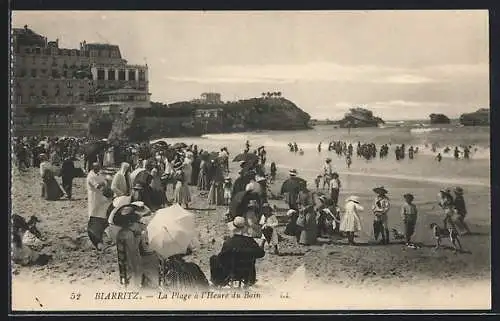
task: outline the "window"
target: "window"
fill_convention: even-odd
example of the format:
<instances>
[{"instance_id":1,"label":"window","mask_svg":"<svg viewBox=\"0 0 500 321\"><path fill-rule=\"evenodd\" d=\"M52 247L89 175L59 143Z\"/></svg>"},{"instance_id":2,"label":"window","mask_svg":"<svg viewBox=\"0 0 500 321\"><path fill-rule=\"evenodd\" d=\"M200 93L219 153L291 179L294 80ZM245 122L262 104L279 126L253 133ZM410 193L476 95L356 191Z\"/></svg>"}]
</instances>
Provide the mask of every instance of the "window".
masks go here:
<instances>
[{"instance_id":1,"label":"window","mask_svg":"<svg viewBox=\"0 0 500 321\"><path fill-rule=\"evenodd\" d=\"M97 72L97 80L104 80L105 78L105 70L101 69L100 68Z\"/></svg>"},{"instance_id":2,"label":"window","mask_svg":"<svg viewBox=\"0 0 500 321\"><path fill-rule=\"evenodd\" d=\"M26 54L30 54L31 53L31 49L29 48L25 48L25 52Z\"/></svg>"},{"instance_id":3,"label":"window","mask_svg":"<svg viewBox=\"0 0 500 321\"><path fill-rule=\"evenodd\" d=\"M113 69L109 69L108 74L108 80L116 80L115 77L115 70Z\"/></svg>"},{"instance_id":4,"label":"window","mask_svg":"<svg viewBox=\"0 0 500 321\"><path fill-rule=\"evenodd\" d=\"M41 69L40 72L41 70L41 74L45 75L47 73L47 69Z\"/></svg>"},{"instance_id":5,"label":"window","mask_svg":"<svg viewBox=\"0 0 500 321\"><path fill-rule=\"evenodd\" d=\"M96 57L97 55L97 51L95 50L91 50L90 53L91 58L92 57Z\"/></svg>"},{"instance_id":6,"label":"window","mask_svg":"<svg viewBox=\"0 0 500 321\"><path fill-rule=\"evenodd\" d=\"M22 104L22 95L17 95L17 104Z\"/></svg>"},{"instance_id":7,"label":"window","mask_svg":"<svg viewBox=\"0 0 500 321\"><path fill-rule=\"evenodd\" d=\"M139 73L139 81L145 81L145 72L144 70L140 70Z\"/></svg>"},{"instance_id":8,"label":"window","mask_svg":"<svg viewBox=\"0 0 500 321\"><path fill-rule=\"evenodd\" d=\"M129 80L131 81L135 81L136 79L135 74L135 70L129 70Z\"/></svg>"},{"instance_id":9,"label":"window","mask_svg":"<svg viewBox=\"0 0 500 321\"><path fill-rule=\"evenodd\" d=\"M66 78L67 78L68 74L67 70L64 70L63 73L63 77Z\"/></svg>"},{"instance_id":10,"label":"window","mask_svg":"<svg viewBox=\"0 0 500 321\"><path fill-rule=\"evenodd\" d=\"M31 76L33 77L37 77L37 70L35 69L31 69Z\"/></svg>"},{"instance_id":11,"label":"window","mask_svg":"<svg viewBox=\"0 0 500 321\"><path fill-rule=\"evenodd\" d=\"M46 90L44 88L41 92L42 97L47 97L48 95Z\"/></svg>"},{"instance_id":12,"label":"window","mask_svg":"<svg viewBox=\"0 0 500 321\"><path fill-rule=\"evenodd\" d=\"M83 94L79 94L79 99L80 101L84 101L85 99L85 95Z\"/></svg>"},{"instance_id":13,"label":"window","mask_svg":"<svg viewBox=\"0 0 500 321\"><path fill-rule=\"evenodd\" d=\"M20 69L18 75L18 77L25 77L26 75L26 69Z\"/></svg>"},{"instance_id":14,"label":"window","mask_svg":"<svg viewBox=\"0 0 500 321\"><path fill-rule=\"evenodd\" d=\"M36 47L35 49L35 53L37 54L41 54L41 48L40 47Z\"/></svg>"},{"instance_id":15,"label":"window","mask_svg":"<svg viewBox=\"0 0 500 321\"><path fill-rule=\"evenodd\" d=\"M124 79L125 81L125 70L119 70L119 72L118 76L119 80L123 81Z\"/></svg>"},{"instance_id":16,"label":"window","mask_svg":"<svg viewBox=\"0 0 500 321\"><path fill-rule=\"evenodd\" d=\"M56 69L52 69L51 74L52 77L55 78L59 78L60 76L59 71Z\"/></svg>"}]
</instances>

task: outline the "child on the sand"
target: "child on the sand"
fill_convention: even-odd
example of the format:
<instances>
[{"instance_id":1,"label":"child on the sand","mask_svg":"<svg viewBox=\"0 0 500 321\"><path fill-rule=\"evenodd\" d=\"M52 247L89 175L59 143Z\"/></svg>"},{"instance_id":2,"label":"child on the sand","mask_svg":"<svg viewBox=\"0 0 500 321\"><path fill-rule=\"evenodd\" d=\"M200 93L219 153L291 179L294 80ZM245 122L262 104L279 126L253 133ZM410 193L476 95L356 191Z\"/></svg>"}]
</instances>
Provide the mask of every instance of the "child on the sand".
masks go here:
<instances>
[{"instance_id":1,"label":"child on the sand","mask_svg":"<svg viewBox=\"0 0 500 321\"><path fill-rule=\"evenodd\" d=\"M277 168L275 162L272 162L270 166L271 182L274 182L276 178Z\"/></svg>"},{"instance_id":2,"label":"child on the sand","mask_svg":"<svg viewBox=\"0 0 500 321\"><path fill-rule=\"evenodd\" d=\"M414 233L417 217L418 212L416 206L412 203L415 197L411 194L406 194L402 196L405 200L405 202L401 208L401 213L404 225L405 230L405 234L406 246L410 247L414 247L414 243L411 243L411 238Z\"/></svg>"},{"instance_id":3,"label":"child on the sand","mask_svg":"<svg viewBox=\"0 0 500 321\"><path fill-rule=\"evenodd\" d=\"M223 184L223 192L225 203L225 204L227 207L230 203L232 196L232 188L233 186L232 181L230 177L226 177Z\"/></svg>"},{"instance_id":4,"label":"child on the sand","mask_svg":"<svg viewBox=\"0 0 500 321\"><path fill-rule=\"evenodd\" d=\"M316 189L319 189L322 176L323 175L317 175L317 177L315 179L315 183Z\"/></svg>"}]
</instances>

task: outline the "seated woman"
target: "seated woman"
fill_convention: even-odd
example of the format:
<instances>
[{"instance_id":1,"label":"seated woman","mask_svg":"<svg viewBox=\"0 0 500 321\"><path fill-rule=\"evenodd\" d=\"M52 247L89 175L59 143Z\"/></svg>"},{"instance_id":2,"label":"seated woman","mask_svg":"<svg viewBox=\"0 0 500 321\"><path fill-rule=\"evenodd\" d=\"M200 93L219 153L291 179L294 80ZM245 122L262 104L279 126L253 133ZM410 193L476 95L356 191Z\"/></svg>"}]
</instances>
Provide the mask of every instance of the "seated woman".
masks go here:
<instances>
[{"instance_id":1,"label":"seated woman","mask_svg":"<svg viewBox=\"0 0 500 321\"><path fill-rule=\"evenodd\" d=\"M47 264L50 260L51 256L45 254L41 254L31 248L23 242L25 234L29 231L34 235L41 238L40 232L36 229L36 220L32 219L28 222L22 217L18 215L13 215L12 234L12 259L14 263L24 266L43 265Z\"/></svg>"},{"instance_id":2,"label":"seated woman","mask_svg":"<svg viewBox=\"0 0 500 321\"><path fill-rule=\"evenodd\" d=\"M255 260L264 257L265 252L253 238L245 235L247 227L245 218L237 216L232 222L227 224L232 233L231 237L224 241L222 248L219 254L210 257L210 270L212 283L216 286L225 286L231 278L235 278L242 282L247 286L255 285L256 279Z\"/></svg>"},{"instance_id":3,"label":"seated woman","mask_svg":"<svg viewBox=\"0 0 500 321\"><path fill-rule=\"evenodd\" d=\"M201 269L197 264L190 262L186 262L183 258L191 252L189 250L185 253L179 253L171 256L165 260L162 260L160 264L160 284L169 289L201 289L208 288L209 283L205 275Z\"/></svg>"}]
</instances>

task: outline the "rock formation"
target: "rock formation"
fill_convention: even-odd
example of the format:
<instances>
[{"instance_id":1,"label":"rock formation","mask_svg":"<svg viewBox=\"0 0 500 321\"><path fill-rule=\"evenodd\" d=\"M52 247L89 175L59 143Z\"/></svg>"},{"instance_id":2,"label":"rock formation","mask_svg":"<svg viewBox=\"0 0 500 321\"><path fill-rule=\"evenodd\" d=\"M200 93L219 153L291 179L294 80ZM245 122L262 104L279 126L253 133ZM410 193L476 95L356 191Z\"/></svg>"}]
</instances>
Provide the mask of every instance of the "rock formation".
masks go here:
<instances>
[{"instance_id":1,"label":"rock formation","mask_svg":"<svg viewBox=\"0 0 500 321\"><path fill-rule=\"evenodd\" d=\"M450 122L450 120L446 115L442 114L434 114L434 113L429 115L431 125L432 124L449 124Z\"/></svg>"},{"instance_id":2,"label":"rock formation","mask_svg":"<svg viewBox=\"0 0 500 321\"><path fill-rule=\"evenodd\" d=\"M349 109L349 112L345 114L344 118L336 122L336 124L343 128L348 127L376 127L385 122L379 117L375 117L371 111L363 108L358 107Z\"/></svg>"},{"instance_id":3,"label":"rock formation","mask_svg":"<svg viewBox=\"0 0 500 321\"><path fill-rule=\"evenodd\" d=\"M153 108L139 108L112 115L114 119L112 126L108 126L109 140L123 140L136 141L147 140L164 137L189 136L197 136L207 133L237 132L257 130L294 130L309 129L310 116L292 102L282 97L264 97L217 104L206 104L194 101L173 103L168 105L152 104ZM92 119L97 124L104 124L91 126L95 132L100 134L105 128L96 129L95 127L104 127L105 122L98 119ZM96 117L105 119L109 116L100 115Z\"/></svg>"},{"instance_id":4,"label":"rock formation","mask_svg":"<svg viewBox=\"0 0 500 321\"><path fill-rule=\"evenodd\" d=\"M488 108L481 108L475 112L462 114L459 119L459 121L462 125L467 126L488 126L490 123L490 112Z\"/></svg>"}]
</instances>

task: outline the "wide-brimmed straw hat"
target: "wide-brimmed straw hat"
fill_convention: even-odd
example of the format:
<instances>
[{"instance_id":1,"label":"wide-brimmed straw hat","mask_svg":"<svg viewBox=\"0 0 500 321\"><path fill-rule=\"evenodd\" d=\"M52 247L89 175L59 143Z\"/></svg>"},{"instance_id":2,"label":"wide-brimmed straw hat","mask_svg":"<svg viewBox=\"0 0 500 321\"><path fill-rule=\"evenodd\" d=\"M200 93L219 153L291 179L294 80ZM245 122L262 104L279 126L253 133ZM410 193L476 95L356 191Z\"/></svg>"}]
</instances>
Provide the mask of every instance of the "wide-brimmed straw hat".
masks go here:
<instances>
[{"instance_id":1,"label":"wide-brimmed straw hat","mask_svg":"<svg viewBox=\"0 0 500 321\"><path fill-rule=\"evenodd\" d=\"M244 217L238 216L234 218L233 221L228 223L228 227L230 231L234 234L243 232L246 226L246 222Z\"/></svg>"},{"instance_id":2,"label":"wide-brimmed straw hat","mask_svg":"<svg viewBox=\"0 0 500 321\"><path fill-rule=\"evenodd\" d=\"M349 202L359 203L359 197L357 196L352 195L350 196L346 199L346 203Z\"/></svg>"},{"instance_id":3,"label":"wide-brimmed straw hat","mask_svg":"<svg viewBox=\"0 0 500 321\"><path fill-rule=\"evenodd\" d=\"M296 169L292 169L289 171L289 175L292 176L296 176L297 174L297 170Z\"/></svg>"},{"instance_id":4,"label":"wide-brimmed straw hat","mask_svg":"<svg viewBox=\"0 0 500 321\"><path fill-rule=\"evenodd\" d=\"M414 198L413 194L409 193L407 193L403 195L403 197L405 200L412 201L414 200Z\"/></svg>"},{"instance_id":5,"label":"wide-brimmed straw hat","mask_svg":"<svg viewBox=\"0 0 500 321\"><path fill-rule=\"evenodd\" d=\"M378 194L387 194L388 192L383 186L379 186L374 188L373 187L373 191Z\"/></svg>"},{"instance_id":6,"label":"wide-brimmed straw hat","mask_svg":"<svg viewBox=\"0 0 500 321\"><path fill-rule=\"evenodd\" d=\"M457 194L462 195L463 193L463 188L459 187L455 187L454 192Z\"/></svg>"},{"instance_id":7,"label":"wide-brimmed straw hat","mask_svg":"<svg viewBox=\"0 0 500 321\"><path fill-rule=\"evenodd\" d=\"M297 211L293 209L289 209L286 214L289 218L290 217L294 215L296 212L297 214Z\"/></svg>"}]
</instances>

